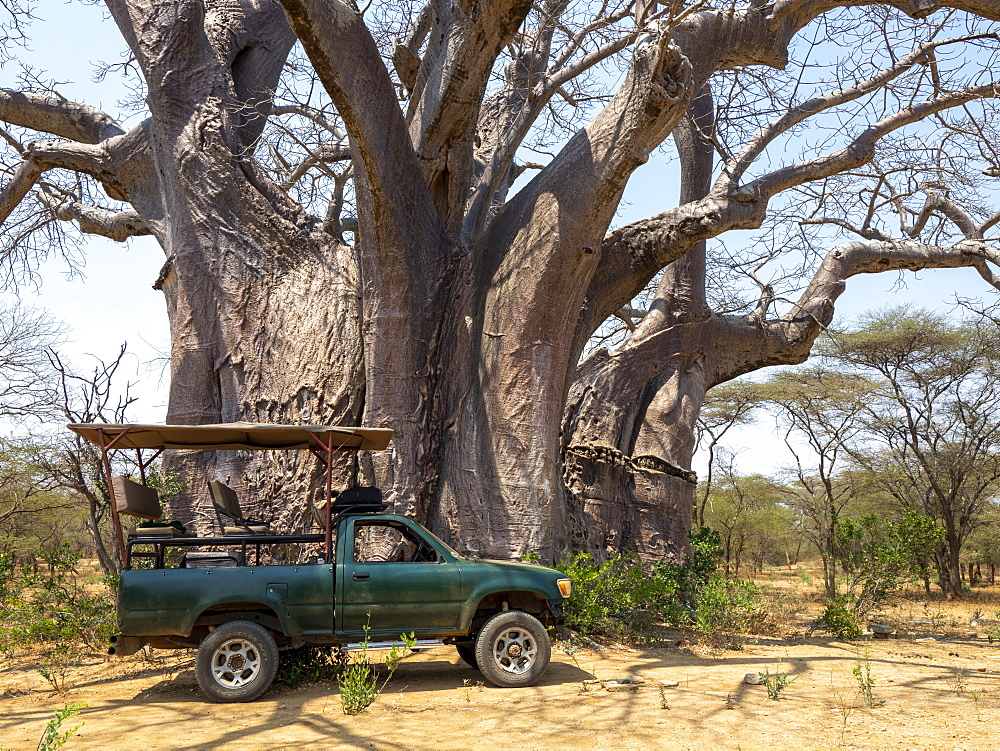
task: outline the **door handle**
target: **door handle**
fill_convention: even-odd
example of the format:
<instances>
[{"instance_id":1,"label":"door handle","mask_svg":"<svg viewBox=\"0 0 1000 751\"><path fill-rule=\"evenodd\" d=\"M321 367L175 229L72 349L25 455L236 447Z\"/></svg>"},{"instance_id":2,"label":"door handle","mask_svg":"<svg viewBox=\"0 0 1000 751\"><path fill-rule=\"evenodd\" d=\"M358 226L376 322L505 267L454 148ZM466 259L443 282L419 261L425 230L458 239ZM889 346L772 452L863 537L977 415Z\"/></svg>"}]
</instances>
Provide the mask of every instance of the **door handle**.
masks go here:
<instances>
[{"instance_id":1,"label":"door handle","mask_svg":"<svg viewBox=\"0 0 1000 751\"><path fill-rule=\"evenodd\" d=\"M353 581L366 581L370 580L370 574L367 572L353 572Z\"/></svg>"}]
</instances>

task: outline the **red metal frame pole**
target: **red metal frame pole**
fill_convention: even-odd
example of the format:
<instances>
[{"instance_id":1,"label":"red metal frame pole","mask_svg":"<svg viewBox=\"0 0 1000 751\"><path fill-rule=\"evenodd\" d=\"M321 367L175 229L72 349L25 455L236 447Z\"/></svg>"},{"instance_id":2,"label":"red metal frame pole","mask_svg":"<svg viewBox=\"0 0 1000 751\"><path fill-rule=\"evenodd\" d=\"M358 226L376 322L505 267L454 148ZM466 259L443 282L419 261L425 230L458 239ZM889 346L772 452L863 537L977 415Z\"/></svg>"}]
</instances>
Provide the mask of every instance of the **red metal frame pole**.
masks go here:
<instances>
[{"instance_id":1,"label":"red metal frame pole","mask_svg":"<svg viewBox=\"0 0 1000 751\"><path fill-rule=\"evenodd\" d=\"M328 444L326 447L327 456L326 454L326 558L328 563L333 564L332 525L332 475L333 453L333 434L328 434Z\"/></svg>"},{"instance_id":2,"label":"red metal frame pole","mask_svg":"<svg viewBox=\"0 0 1000 751\"><path fill-rule=\"evenodd\" d=\"M349 433L339 445L334 449L334 431L326 431L327 440L326 444L314 433L309 434L310 438L316 442L326 453L326 499L325 536L326 558L329 563L333 563L332 524L332 468L334 452L342 450L347 443L353 438L354 434ZM322 460L320 452L310 446L310 450L318 459Z\"/></svg>"}]
</instances>

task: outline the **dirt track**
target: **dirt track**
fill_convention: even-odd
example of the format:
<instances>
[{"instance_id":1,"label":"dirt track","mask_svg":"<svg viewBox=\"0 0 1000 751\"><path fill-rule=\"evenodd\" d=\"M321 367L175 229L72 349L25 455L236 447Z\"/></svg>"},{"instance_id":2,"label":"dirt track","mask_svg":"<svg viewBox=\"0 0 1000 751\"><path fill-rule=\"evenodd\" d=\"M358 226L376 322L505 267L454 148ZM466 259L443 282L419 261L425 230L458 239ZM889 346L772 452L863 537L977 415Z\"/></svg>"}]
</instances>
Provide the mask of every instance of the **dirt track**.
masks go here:
<instances>
[{"instance_id":1,"label":"dirt track","mask_svg":"<svg viewBox=\"0 0 1000 751\"><path fill-rule=\"evenodd\" d=\"M704 653L688 647L629 651L580 652L572 658L555 648L553 664L540 685L518 690L482 687L479 674L461 663L449 648L407 658L385 692L366 713L352 718L342 714L335 684L315 685L291 689L279 686L251 705L207 704L195 685L190 653L166 654L153 664L136 657L114 663L95 658L71 672L72 687L63 697L50 693L28 657L0 668L0 746L6 749L34 749L45 724L55 710L74 701L90 704L72 724L85 723L65 749L341 749L507 749L804 748L1000 748L1000 647L979 639L937 635L935 642L904 639L849 644L829 639L767 640L738 652ZM745 673L766 671L797 676L778 701L769 701L764 687L742 684ZM864 709L852 669L866 647L870 653L875 699L884 705ZM611 692L582 683L593 676L607 679L634 673L647 681L634 692ZM679 681L680 686L660 689L659 680Z\"/></svg>"}]
</instances>

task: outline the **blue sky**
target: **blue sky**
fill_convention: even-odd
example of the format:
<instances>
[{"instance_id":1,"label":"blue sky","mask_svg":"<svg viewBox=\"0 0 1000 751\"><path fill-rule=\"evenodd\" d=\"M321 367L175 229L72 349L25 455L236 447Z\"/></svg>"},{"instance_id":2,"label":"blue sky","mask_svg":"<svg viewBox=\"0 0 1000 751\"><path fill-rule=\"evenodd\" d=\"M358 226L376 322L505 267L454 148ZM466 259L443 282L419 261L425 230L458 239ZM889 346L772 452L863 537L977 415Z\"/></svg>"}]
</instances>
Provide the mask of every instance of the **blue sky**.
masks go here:
<instances>
[{"instance_id":1,"label":"blue sky","mask_svg":"<svg viewBox=\"0 0 1000 751\"><path fill-rule=\"evenodd\" d=\"M140 399L132 409L133 420L151 422L164 420L167 384L163 358L170 347L163 296L151 288L163 261L162 252L153 240L143 237L122 245L102 238L90 239L83 276L67 280L65 264L55 258L42 269L40 290L21 290L22 301L47 311L67 324L68 340L63 350L80 369L88 367L87 353L106 358L114 356L124 340L134 355L125 372ZM38 21L33 24L29 50L15 50L15 58L46 72L45 78L60 82L59 88L65 97L101 107L119 117L117 102L128 94L119 77L110 74L101 84L92 81L94 65L100 61L116 62L125 46L101 5L43 0L37 4ZM973 270L964 269L906 274L900 287L898 275L870 275L852 279L837 308L840 321L886 303L911 302L933 309L949 309L955 294L984 296L988 288ZM676 201L676 165L659 153L637 172L628 188L618 224L662 212ZM746 471L770 471L790 460L767 419L759 427L735 433L729 447L740 452L740 466ZM0 87L17 87L18 67L9 63L0 70Z\"/></svg>"}]
</instances>

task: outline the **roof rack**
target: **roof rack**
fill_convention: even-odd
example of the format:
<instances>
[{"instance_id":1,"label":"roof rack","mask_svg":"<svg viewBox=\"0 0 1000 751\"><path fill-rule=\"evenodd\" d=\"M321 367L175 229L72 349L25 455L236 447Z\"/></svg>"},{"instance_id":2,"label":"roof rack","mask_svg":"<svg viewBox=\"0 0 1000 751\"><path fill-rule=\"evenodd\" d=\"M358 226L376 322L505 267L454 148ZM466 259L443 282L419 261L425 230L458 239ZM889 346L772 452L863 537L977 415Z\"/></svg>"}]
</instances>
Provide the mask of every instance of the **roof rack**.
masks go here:
<instances>
[{"instance_id":1,"label":"roof rack","mask_svg":"<svg viewBox=\"0 0 1000 751\"><path fill-rule=\"evenodd\" d=\"M130 567L129 553L119 517L114 485L110 482L111 474L110 453L122 449L135 449L142 485L146 485L146 468L166 449L206 450L308 450L325 466L326 486L325 552L327 561L333 558L332 522L334 505L339 513L373 513L387 508L378 488L355 488L338 495L336 504L332 502L333 456L338 451L385 450L394 432L390 429L367 428L326 425L286 425L239 422L234 423L203 425L170 425L83 423L68 424L68 428L100 448L105 475L109 480L109 493L119 555L126 569ZM153 454L144 458L142 450L153 450Z\"/></svg>"}]
</instances>

